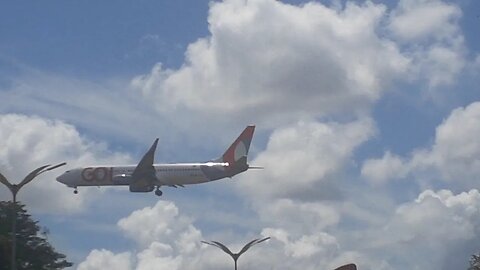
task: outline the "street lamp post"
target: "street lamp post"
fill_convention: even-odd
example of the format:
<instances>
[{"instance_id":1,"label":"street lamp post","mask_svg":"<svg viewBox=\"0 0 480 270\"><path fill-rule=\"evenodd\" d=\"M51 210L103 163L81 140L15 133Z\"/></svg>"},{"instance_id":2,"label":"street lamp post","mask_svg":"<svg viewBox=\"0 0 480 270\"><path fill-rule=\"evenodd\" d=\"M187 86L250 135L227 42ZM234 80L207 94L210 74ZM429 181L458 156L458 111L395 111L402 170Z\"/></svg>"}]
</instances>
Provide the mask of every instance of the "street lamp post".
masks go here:
<instances>
[{"instance_id":1,"label":"street lamp post","mask_svg":"<svg viewBox=\"0 0 480 270\"><path fill-rule=\"evenodd\" d=\"M16 198L17 194L21 188L33 180L34 178L43 173L57 168L67 164L64 162L53 166L49 165L45 165L38 168L32 171L18 184L11 184L0 172L0 182L6 186L11 191L13 199L13 211L12 230L12 234L11 238L12 243L11 260L11 270L16 270L16 227L17 219Z\"/></svg>"},{"instance_id":2,"label":"street lamp post","mask_svg":"<svg viewBox=\"0 0 480 270\"><path fill-rule=\"evenodd\" d=\"M240 252L236 253L234 253L224 245L222 243L215 241L208 242L204 241L201 241L202 243L214 246L221 249L226 253L230 255L234 261L235 266L235 270L237 270L237 262L240 256L248 250L252 246L270 239L270 237L265 237L267 238L259 239L255 239L246 244L241 250Z\"/></svg>"}]
</instances>

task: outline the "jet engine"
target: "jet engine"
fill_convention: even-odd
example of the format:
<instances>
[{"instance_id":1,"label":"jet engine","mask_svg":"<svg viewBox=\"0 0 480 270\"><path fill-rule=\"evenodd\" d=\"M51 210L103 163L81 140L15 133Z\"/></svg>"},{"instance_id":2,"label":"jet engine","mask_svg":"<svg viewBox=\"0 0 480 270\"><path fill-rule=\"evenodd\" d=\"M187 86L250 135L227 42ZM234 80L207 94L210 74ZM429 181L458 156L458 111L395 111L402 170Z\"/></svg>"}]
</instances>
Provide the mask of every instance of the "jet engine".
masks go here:
<instances>
[{"instance_id":1,"label":"jet engine","mask_svg":"<svg viewBox=\"0 0 480 270\"><path fill-rule=\"evenodd\" d=\"M130 192L150 192L154 190L155 186L150 184L143 185L140 183L144 182L148 182L146 181L139 181L135 183L137 184L133 184L131 183L129 187Z\"/></svg>"}]
</instances>

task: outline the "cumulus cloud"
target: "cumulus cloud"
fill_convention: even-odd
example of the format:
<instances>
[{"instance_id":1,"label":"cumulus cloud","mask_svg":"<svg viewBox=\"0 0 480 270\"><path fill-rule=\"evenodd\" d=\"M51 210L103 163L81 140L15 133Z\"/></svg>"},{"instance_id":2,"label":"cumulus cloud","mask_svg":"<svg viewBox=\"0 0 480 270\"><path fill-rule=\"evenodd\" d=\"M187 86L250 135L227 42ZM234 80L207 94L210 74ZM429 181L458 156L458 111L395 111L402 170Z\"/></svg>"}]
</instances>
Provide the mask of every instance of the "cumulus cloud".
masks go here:
<instances>
[{"instance_id":1,"label":"cumulus cloud","mask_svg":"<svg viewBox=\"0 0 480 270\"><path fill-rule=\"evenodd\" d=\"M387 270L400 269L457 269L467 263L466 257L473 252L478 238L480 226L480 193L476 190L455 194L448 190L433 191L427 190L418 195L416 199L397 206L388 214L383 222L374 226L349 228L352 224L346 226L337 220L330 223L336 226L321 225L315 230L296 231L289 228L283 220L273 220L270 226L264 227L260 233L263 237L270 236L271 240L263 244L262 248L255 247L239 260L243 268L259 267L285 270L300 267L304 269L331 269L353 261L362 268ZM128 252L115 254L105 250L95 250L79 265L79 269L98 269L96 265L108 265L117 261L120 256L129 269L143 270L148 269L197 269L220 269L231 266L231 259L220 250L207 246L199 246L203 235L194 225L193 220L182 214L172 202L161 201L152 206L137 211L117 222L120 228L140 246L134 254ZM302 212L302 217L289 216L300 228L306 223L322 224L319 220L314 221L302 218L309 217ZM238 234L236 239L225 243L235 252L243 245ZM143 230L153 236L149 239L142 237ZM311 211L321 212L321 207L312 207ZM185 242L196 246L191 248L185 248ZM334 208L341 212L338 203ZM192 226L197 232L192 234Z\"/></svg>"},{"instance_id":2,"label":"cumulus cloud","mask_svg":"<svg viewBox=\"0 0 480 270\"><path fill-rule=\"evenodd\" d=\"M298 7L271 0L241 1L234 0L212 3L209 15L209 28L211 36L192 43L187 49L185 64L178 70L164 69L160 64L155 66L149 74L139 76L132 81L132 86L154 102L160 112L166 114L174 113L176 118L186 122L194 116L222 122L253 121L262 125L271 127L281 123L287 123L306 115L320 115L340 113L354 114L366 111L370 105L380 97L393 78L397 78L406 72L409 60L401 54L395 44L377 35L376 29L385 12L385 6L368 3L360 5L349 2L343 10L337 11L313 2Z\"/></svg>"},{"instance_id":3,"label":"cumulus cloud","mask_svg":"<svg viewBox=\"0 0 480 270\"><path fill-rule=\"evenodd\" d=\"M177 207L171 202L160 201L153 207L147 207L133 212L129 217L121 219L117 224L126 235L138 242L139 245L144 247L155 241L172 244L183 253L188 253L197 248L197 244L201 239L201 234L196 228L191 225L192 221L188 217L180 215Z\"/></svg>"},{"instance_id":4,"label":"cumulus cloud","mask_svg":"<svg viewBox=\"0 0 480 270\"><path fill-rule=\"evenodd\" d=\"M374 125L370 119L365 119L343 124L333 122L327 123L322 123L311 121L303 122L277 129L273 132L267 144L267 148L256 157L251 163L261 165L267 168L256 176L242 176L237 185L252 197L287 198L293 198L307 200L322 197L326 199L334 199L339 196L335 177L346 164L350 162L355 149L373 135L375 131Z\"/></svg>"},{"instance_id":5,"label":"cumulus cloud","mask_svg":"<svg viewBox=\"0 0 480 270\"><path fill-rule=\"evenodd\" d=\"M191 43L186 51L184 64L178 69L167 69L159 62L149 73L138 76L131 81L131 86L145 97L160 114L168 119L173 115L176 120L176 128L194 127L198 131L204 130L203 118L222 126L255 123L263 128L273 128L295 122L300 118L326 116L331 117L364 115L370 111L372 105L396 82L412 83L428 96L433 95L444 86L451 86L468 63L463 34L458 24L462 13L457 5L438 0L400 0L398 6L389 10L384 5L368 2L361 4L350 2L336 8L330 8L313 1L300 6L295 6L272 0L259 0L251 1L229 0L211 4L208 20L210 35ZM221 131L214 127L213 131Z\"/></svg>"},{"instance_id":6,"label":"cumulus cloud","mask_svg":"<svg viewBox=\"0 0 480 270\"><path fill-rule=\"evenodd\" d=\"M414 201L405 203L397 208L390 220L384 227L375 231L370 239L363 239L365 244L373 249L373 254L383 257L398 269L461 269L460 265L466 267L468 256L476 251L470 243L478 242L480 225L480 194L477 189L455 195L450 190L441 190L437 192L426 190L419 195Z\"/></svg>"},{"instance_id":7,"label":"cumulus cloud","mask_svg":"<svg viewBox=\"0 0 480 270\"><path fill-rule=\"evenodd\" d=\"M106 250L93 250L80 265L78 269L97 269L101 265L112 265L120 257L126 260L122 269L135 269L139 270L158 269L178 270L183 269L197 270L204 269L223 269L231 266L232 262L228 256L221 251L206 245L201 245L202 233L193 225L193 220L180 213L174 203L166 201L159 201L154 206L135 211L118 222L119 228L130 238L137 242L138 250L134 253L126 252L116 254ZM260 235L273 237L269 242L262 243L263 248L256 247L243 256L240 264L245 268L259 267L264 268L275 267L275 269L290 269L296 265L300 265L306 269L314 269L320 265L326 265L329 259L335 258L337 261L346 262L337 256L340 254L337 240L333 235L317 229L308 234L294 233L282 228L266 228L261 231ZM220 239L215 239L223 242L235 252L239 250L245 243L236 236L237 240L226 242ZM277 259L285 256L289 259L281 261ZM312 207L309 211L321 211Z\"/></svg>"},{"instance_id":8,"label":"cumulus cloud","mask_svg":"<svg viewBox=\"0 0 480 270\"><path fill-rule=\"evenodd\" d=\"M147 207L135 211L125 218L119 220L118 225L126 236L136 241L141 251L136 256L136 269L163 269L168 270L193 269L188 266L198 255L202 238L202 234L198 229L194 227L192 219L179 213L179 210L174 203L166 201L159 201L152 207Z\"/></svg>"},{"instance_id":9,"label":"cumulus cloud","mask_svg":"<svg viewBox=\"0 0 480 270\"><path fill-rule=\"evenodd\" d=\"M402 0L394 10L390 13L390 21L388 27L394 38L401 44L404 54L411 55L412 65L410 74L416 79L425 80L431 90L443 85L451 85L455 79L467 63L464 41L458 22L462 14L461 10L457 5L439 0Z\"/></svg>"},{"instance_id":10,"label":"cumulus cloud","mask_svg":"<svg viewBox=\"0 0 480 270\"><path fill-rule=\"evenodd\" d=\"M393 155L387 152L382 159L371 159L364 162L362 169L362 175L369 179L374 183L386 182L390 179L398 179L411 175L424 185L431 185L440 180L451 184L453 189L473 188L479 184L477 182L480 171L480 143L478 140L478 134L480 134L480 102L475 102L465 107L453 110L449 116L436 129L434 141L432 146L428 148L424 148L413 151L410 158L401 158Z\"/></svg>"},{"instance_id":11,"label":"cumulus cloud","mask_svg":"<svg viewBox=\"0 0 480 270\"><path fill-rule=\"evenodd\" d=\"M438 177L442 180L450 182L462 183L462 186L473 187L477 186L476 180L480 170L480 143L476 135L480 134L480 102L474 102L466 107L453 110L449 117L440 125L436 129L435 141L431 149L420 150L415 153L412 159L412 166L415 170L420 172L433 169L438 171Z\"/></svg>"},{"instance_id":12,"label":"cumulus cloud","mask_svg":"<svg viewBox=\"0 0 480 270\"><path fill-rule=\"evenodd\" d=\"M276 224L277 226L281 225L283 229L287 229L292 236L297 237L304 234L312 233L337 225L340 219L340 214L335 206L324 202L301 202L289 199L277 199L279 200L267 201L268 202L263 201L261 206L257 206L257 212L266 224L272 225ZM298 223L299 220L303 220L301 224Z\"/></svg>"},{"instance_id":13,"label":"cumulus cloud","mask_svg":"<svg viewBox=\"0 0 480 270\"><path fill-rule=\"evenodd\" d=\"M338 240L332 232L339 224L346 213L344 209L345 195L343 191L348 186L342 173L355 165L353 159L355 149L375 134L375 126L369 118L346 123L305 121L274 130L269 139L266 149L258 154L251 164L266 166L265 170L240 176L237 185L244 196L248 196L262 223L268 228L261 234L270 235L279 241L271 243L277 251L275 256L288 256L291 262L284 269L294 268L299 265L304 269L312 269L313 265L327 267L329 261L344 262L338 258L347 250L340 250ZM366 257L364 264L368 265L373 261Z\"/></svg>"},{"instance_id":14,"label":"cumulus cloud","mask_svg":"<svg viewBox=\"0 0 480 270\"><path fill-rule=\"evenodd\" d=\"M362 167L361 171L361 175L369 182L374 185L381 185L386 184L389 180L393 179L397 179L405 177L408 172L408 168L404 161L399 157L387 151L381 159L370 159L365 161Z\"/></svg>"},{"instance_id":15,"label":"cumulus cloud","mask_svg":"<svg viewBox=\"0 0 480 270\"><path fill-rule=\"evenodd\" d=\"M179 270L182 262L182 258L178 256L176 257L172 257L172 248L168 245L156 242L153 242L149 247L141 252L137 255L138 263L136 269L147 270Z\"/></svg>"},{"instance_id":16,"label":"cumulus cloud","mask_svg":"<svg viewBox=\"0 0 480 270\"><path fill-rule=\"evenodd\" d=\"M312 235L302 235L299 239L295 240L290 240L290 236L288 232L282 229L267 228L263 230L262 234L274 236L273 237L284 244L284 251L286 255L295 259L304 259L313 256L331 256L330 254L335 252L338 248L338 244L336 238L326 233L320 232L316 234Z\"/></svg>"},{"instance_id":17,"label":"cumulus cloud","mask_svg":"<svg viewBox=\"0 0 480 270\"><path fill-rule=\"evenodd\" d=\"M123 253L115 254L110 251L103 249L101 250L95 250L91 251L89 255L87 256L86 260L78 265L77 270L102 270L106 269L131 270L131 254L128 252Z\"/></svg>"},{"instance_id":18,"label":"cumulus cloud","mask_svg":"<svg viewBox=\"0 0 480 270\"><path fill-rule=\"evenodd\" d=\"M5 101L0 106L0 111L9 112L35 113L44 117L59 117L94 135L105 136L115 134L117 140L134 140L138 142L152 139L154 133L169 138L166 148L178 141L179 134L193 134L187 129L194 128L196 137L200 134L218 134L233 126L255 123L262 128L268 129L295 122L304 117L357 115L367 113L395 80L404 81L418 73L433 86L451 83L464 65L463 39L457 23L460 13L457 6L439 1L402 1L392 12L384 5L368 2L361 4L350 2L336 9L314 2L296 6L272 0L256 0L252 1L229 0L212 3L208 19L210 35L191 43L185 53L185 61L179 69L167 69L159 62L149 73L135 77L129 84L137 91L127 91L123 81L92 82L29 71L26 75L17 76L9 87L0 92L0 98ZM416 36L434 36L433 41L417 46L416 39L408 40L413 46L405 46L399 41L398 34L385 33L383 24L397 25L396 21L409 21L403 18L416 10L434 10L431 20L438 23L427 24ZM145 106L145 98L156 109L156 113L150 106ZM212 124L205 128L205 118ZM173 155L175 150L164 149ZM156 37L147 35L148 40ZM445 34L438 34L440 28ZM395 33L401 30L390 30Z\"/></svg>"},{"instance_id":19,"label":"cumulus cloud","mask_svg":"<svg viewBox=\"0 0 480 270\"><path fill-rule=\"evenodd\" d=\"M128 155L108 151L105 144L89 141L81 136L75 127L61 121L50 120L34 116L29 116L14 114L0 115L0 147L2 151L0 155L0 164L3 175L13 183L18 183L29 172L36 168L46 164L55 164L66 161L69 168L98 163L125 162L130 159ZM65 166L57 170L45 173L19 192L18 199L26 204L34 211L54 213L63 213L81 210L89 200L93 198L99 191L89 190L74 196L69 189L54 180L63 171ZM3 187L0 191L2 196L8 197L8 192ZM50 197L49 194L56 194Z\"/></svg>"},{"instance_id":20,"label":"cumulus cloud","mask_svg":"<svg viewBox=\"0 0 480 270\"><path fill-rule=\"evenodd\" d=\"M79 106L65 101L73 98L56 90L52 96L38 96L31 85L17 88L20 97L1 91L0 97L12 105L27 100L25 107L48 112L52 103L89 114L85 117L72 116L76 124L91 118L85 126L110 129L136 137L137 127L147 133L154 128L134 125L141 122L155 123L156 117L170 120L174 131L185 129L202 132L206 120L222 127L254 122L273 131L266 147L251 163L267 167L257 175L240 176L236 185L240 195L248 197L258 220L247 232L231 232L228 245L241 246L243 239L259 232L264 236L272 236L267 248L257 249L241 259L244 268L281 269L331 269L353 260L363 269L445 269L449 252L460 250L470 254L467 242L477 240L478 191L455 195L449 191L424 191L417 198L398 207L386 204L382 213L367 206L384 203L379 194L365 188L356 190L353 198L343 198L343 192L351 188L352 178L345 187L346 172L355 167L354 151L376 133L373 121L365 116L393 81L420 74L416 79L426 80L431 87L451 83L463 66L463 39L456 22L460 14L455 5L433 0L402 1L391 14L384 5L347 3L344 8L330 9L317 2L296 6L270 0L212 2L209 17L210 36L198 40L188 46L184 65L176 71L157 64L150 73L132 79L131 84L136 91L114 97L106 91L78 94L75 99L86 101ZM93 250L78 269L112 269L122 262L118 269L220 270L231 266L231 261L221 251L199 245L204 234L189 216L181 213L173 202L160 201L154 205L138 210L118 221L119 230L137 244L137 250L118 254L105 250ZM383 158L365 161L361 173L375 185L388 184L390 179L412 175L451 181L455 178L473 185L473 176L478 174L478 147L472 134L477 134L479 104L456 110L438 129L433 147L414 151L409 158L387 152ZM12 134L0 128L0 136L9 139L7 151L0 153L0 164L10 170L26 158L26 171L37 161L57 159L79 164L102 161L119 162L126 160L127 156L106 151L106 147L83 139L72 126L40 118L8 115L5 127L19 127ZM79 197L58 197L35 205L50 203L67 211L81 208L89 193L82 192ZM132 107L130 103L138 92L151 101L159 113L146 120L141 105ZM86 104L111 117L111 126L105 126L106 121L98 121ZM431 19L412 28L409 20L420 16ZM388 18L390 34L379 25ZM56 148L54 142L70 142ZM55 190L64 187L55 182ZM11 108L2 104L4 112ZM215 134L209 125L208 134ZM451 245L442 245L445 238ZM49 112L55 116L61 110ZM29 153L33 146L36 154ZM72 84L61 81L60 85Z\"/></svg>"},{"instance_id":21,"label":"cumulus cloud","mask_svg":"<svg viewBox=\"0 0 480 270\"><path fill-rule=\"evenodd\" d=\"M426 40L430 38L439 39L450 39L452 35L458 34L459 29L457 22L462 13L461 9L457 6L440 0L401 0L396 8L392 13L389 27L395 36L404 41L411 41Z\"/></svg>"},{"instance_id":22,"label":"cumulus cloud","mask_svg":"<svg viewBox=\"0 0 480 270\"><path fill-rule=\"evenodd\" d=\"M466 65L466 61L464 53L463 43L458 43L454 44L450 47L441 45L432 46L424 53L418 53L416 56L417 63L420 68L419 73L424 73L424 76L427 80L430 88L433 89L438 86L447 85L451 85L457 76Z\"/></svg>"}]
</instances>

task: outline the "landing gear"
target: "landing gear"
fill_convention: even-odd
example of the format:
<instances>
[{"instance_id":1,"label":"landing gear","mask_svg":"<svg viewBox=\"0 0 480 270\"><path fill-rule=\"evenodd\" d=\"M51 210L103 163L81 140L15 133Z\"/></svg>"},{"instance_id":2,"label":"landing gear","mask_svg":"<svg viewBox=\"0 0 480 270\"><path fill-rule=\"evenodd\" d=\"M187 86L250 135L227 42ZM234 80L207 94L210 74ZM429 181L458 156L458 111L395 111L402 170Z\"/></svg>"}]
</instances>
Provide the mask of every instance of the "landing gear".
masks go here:
<instances>
[{"instance_id":1,"label":"landing gear","mask_svg":"<svg viewBox=\"0 0 480 270\"><path fill-rule=\"evenodd\" d=\"M76 187L75 188L73 193L75 194L78 194L78 191Z\"/></svg>"},{"instance_id":2,"label":"landing gear","mask_svg":"<svg viewBox=\"0 0 480 270\"><path fill-rule=\"evenodd\" d=\"M159 188L158 186L155 191L155 195L158 196L162 196L163 193Z\"/></svg>"}]
</instances>

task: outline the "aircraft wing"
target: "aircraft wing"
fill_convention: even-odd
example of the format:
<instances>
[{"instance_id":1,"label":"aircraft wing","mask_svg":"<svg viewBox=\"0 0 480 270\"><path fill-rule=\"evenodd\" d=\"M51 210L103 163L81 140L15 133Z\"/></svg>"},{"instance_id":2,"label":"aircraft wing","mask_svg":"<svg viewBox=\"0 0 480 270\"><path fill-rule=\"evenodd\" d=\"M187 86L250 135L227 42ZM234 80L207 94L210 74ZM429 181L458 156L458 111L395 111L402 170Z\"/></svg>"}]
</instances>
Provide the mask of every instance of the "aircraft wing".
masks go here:
<instances>
[{"instance_id":1,"label":"aircraft wing","mask_svg":"<svg viewBox=\"0 0 480 270\"><path fill-rule=\"evenodd\" d=\"M154 161L154 156L157 145L159 139L157 138L149 149L142 158L134 170L132 174L132 181L130 184L130 190L133 191L140 191L140 190L153 188L154 181L156 181L156 174L155 169L153 165Z\"/></svg>"}]
</instances>

